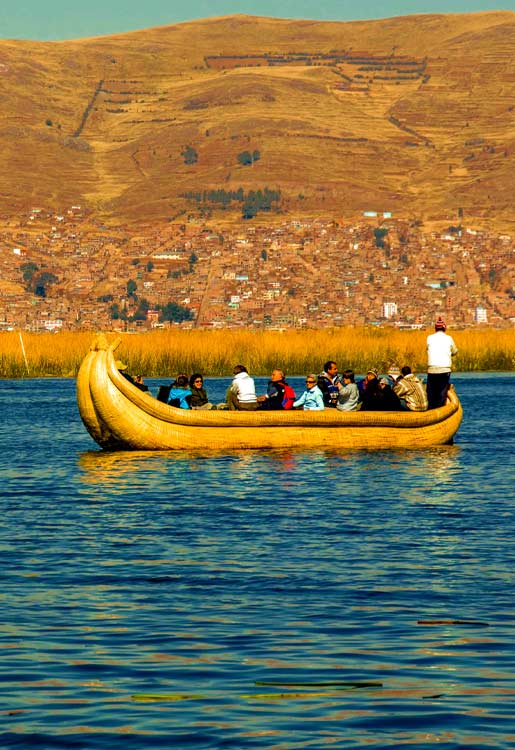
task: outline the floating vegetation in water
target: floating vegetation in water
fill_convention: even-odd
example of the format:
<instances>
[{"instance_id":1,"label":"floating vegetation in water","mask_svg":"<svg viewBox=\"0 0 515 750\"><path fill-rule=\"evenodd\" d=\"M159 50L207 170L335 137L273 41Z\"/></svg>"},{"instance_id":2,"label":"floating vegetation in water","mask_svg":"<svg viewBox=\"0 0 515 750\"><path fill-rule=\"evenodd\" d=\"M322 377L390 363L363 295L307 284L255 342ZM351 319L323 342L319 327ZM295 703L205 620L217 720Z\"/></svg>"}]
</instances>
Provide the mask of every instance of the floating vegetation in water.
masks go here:
<instances>
[{"instance_id":1,"label":"floating vegetation in water","mask_svg":"<svg viewBox=\"0 0 515 750\"><path fill-rule=\"evenodd\" d=\"M381 688L384 683L373 681L328 681L314 682L270 680L254 681L255 686L279 687L318 688L316 692L309 691L293 692L261 693L239 695L238 699L249 700L273 700L306 699L335 696L344 691L360 689ZM142 702L173 702L187 700L205 700L208 696L193 694L159 693L150 693L148 694L135 694L131 696L133 701Z\"/></svg>"},{"instance_id":2,"label":"floating vegetation in water","mask_svg":"<svg viewBox=\"0 0 515 750\"><path fill-rule=\"evenodd\" d=\"M468 626L489 627L489 623L478 621L471 620L449 619L445 619L441 620L418 620L416 624L429 626L438 625L453 625Z\"/></svg>"},{"instance_id":3,"label":"floating vegetation in water","mask_svg":"<svg viewBox=\"0 0 515 750\"><path fill-rule=\"evenodd\" d=\"M192 694L135 694L131 696L131 700L138 702L170 702L190 700L204 700L207 696Z\"/></svg>"},{"instance_id":4,"label":"floating vegetation in water","mask_svg":"<svg viewBox=\"0 0 515 750\"><path fill-rule=\"evenodd\" d=\"M255 681L255 686L269 686L292 687L318 687L359 688L382 687L383 683L375 681L336 681L314 682L292 681L270 680L265 680L261 681Z\"/></svg>"}]
</instances>

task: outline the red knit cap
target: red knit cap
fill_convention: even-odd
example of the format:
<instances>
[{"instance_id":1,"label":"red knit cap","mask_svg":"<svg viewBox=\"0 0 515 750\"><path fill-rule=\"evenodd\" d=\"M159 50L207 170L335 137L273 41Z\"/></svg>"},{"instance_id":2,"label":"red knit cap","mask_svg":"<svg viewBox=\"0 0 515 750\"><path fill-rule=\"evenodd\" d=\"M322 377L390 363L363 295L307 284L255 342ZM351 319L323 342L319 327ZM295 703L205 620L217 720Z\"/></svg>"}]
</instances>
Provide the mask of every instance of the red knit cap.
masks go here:
<instances>
[{"instance_id":1,"label":"red knit cap","mask_svg":"<svg viewBox=\"0 0 515 750\"><path fill-rule=\"evenodd\" d=\"M440 317L439 316L435 324L435 330L441 330L445 331L446 329L446 325L442 318Z\"/></svg>"}]
</instances>

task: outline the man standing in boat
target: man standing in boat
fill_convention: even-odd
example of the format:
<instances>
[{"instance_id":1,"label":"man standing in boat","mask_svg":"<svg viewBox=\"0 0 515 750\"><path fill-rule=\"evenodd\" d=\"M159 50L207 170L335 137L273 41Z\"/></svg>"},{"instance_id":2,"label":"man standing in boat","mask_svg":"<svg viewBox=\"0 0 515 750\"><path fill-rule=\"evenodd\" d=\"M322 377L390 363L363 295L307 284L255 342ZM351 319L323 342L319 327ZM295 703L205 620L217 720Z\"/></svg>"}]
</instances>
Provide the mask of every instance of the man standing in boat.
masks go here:
<instances>
[{"instance_id":1,"label":"man standing in boat","mask_svg":"<svg viewBox=\"0 0 515 750\"><path fill-rule=\"evenodd\" d=\"M428 409L442 407L446 402L452 366L452 357L456 355L458 351L453 338L446 333L446 325L440 316L435 323L435 332L427 337L428 372L427 385Z\"/></svg>"}]
</instances>

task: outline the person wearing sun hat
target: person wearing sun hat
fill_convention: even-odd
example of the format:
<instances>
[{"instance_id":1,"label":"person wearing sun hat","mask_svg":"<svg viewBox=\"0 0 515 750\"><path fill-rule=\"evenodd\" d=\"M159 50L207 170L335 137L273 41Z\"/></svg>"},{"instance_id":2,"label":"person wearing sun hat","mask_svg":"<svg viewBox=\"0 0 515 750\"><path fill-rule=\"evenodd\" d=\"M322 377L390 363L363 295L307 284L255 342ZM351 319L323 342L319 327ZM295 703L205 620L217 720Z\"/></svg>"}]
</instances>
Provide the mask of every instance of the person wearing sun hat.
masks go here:
<instances>
[{"instance_id":1,"label":"person wearing sun hat","mask_svg":"<svg viewBox=\"0 0 515 750\"><path fill-rule=\"evenodd\" d=\"M143 391L147 391L149 390L148 386L144 384L143 378L141 375L133 376L128 372L128 365L120 360L115 360L115 366L124 378L134 385L139 389Z\"/></svg>"},{"instance_id":2,"label":"person wearing sun hat","mask_svg":"<svg viewBox=\"0 0 515 750\"><path fill-rule=\"evenodd\" d=\"M446 325L443 318L439 317L435 323L435 333L428 335L427 340L428 369L427 386L428 408L432 409L442 406L446 403L447 393L449 387L452 364L452 357L456 355L458 351L453 338L446 333Z\"/></svg>"}]
</instances>

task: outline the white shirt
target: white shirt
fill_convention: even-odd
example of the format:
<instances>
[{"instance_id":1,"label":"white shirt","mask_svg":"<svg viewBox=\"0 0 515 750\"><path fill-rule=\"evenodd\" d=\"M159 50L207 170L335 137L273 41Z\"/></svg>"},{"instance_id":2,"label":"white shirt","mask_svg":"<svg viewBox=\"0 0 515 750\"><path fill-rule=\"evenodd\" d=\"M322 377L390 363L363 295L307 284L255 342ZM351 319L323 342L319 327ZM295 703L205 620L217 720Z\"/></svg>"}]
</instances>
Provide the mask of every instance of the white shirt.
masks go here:
<instances>
[{"instance_id":1,"label":"white shirt","mask_svg":"<svg viewBox=\"0 0 515 750\"><path fill-rule=\"evenodd\" d=\"M432 334L427 337L428 373L434 374L439 373L450 372L452 364L452 357L457 354L457 348L453 339L451 336L440 330Z\"/></svg>"},{"instance_id":2,"label":"white shirt","mask_svg":"<svg viewBox=\"0 0 515 750\"><path fill-rule=\"evenodd\" d=\"M231 389L241 403L256 403L256 397L254 381L246 372L240 372L235 375L232 384Z\"/></svg>"}]
</instances>

